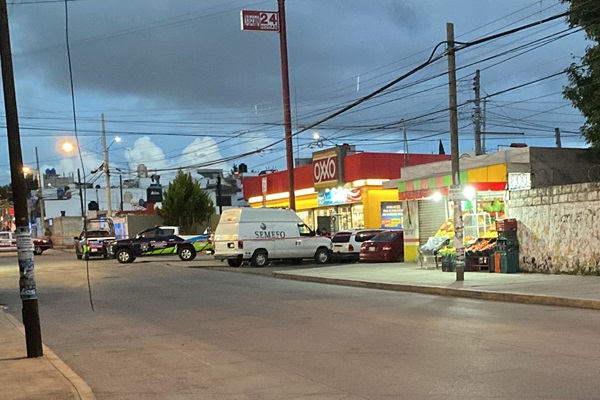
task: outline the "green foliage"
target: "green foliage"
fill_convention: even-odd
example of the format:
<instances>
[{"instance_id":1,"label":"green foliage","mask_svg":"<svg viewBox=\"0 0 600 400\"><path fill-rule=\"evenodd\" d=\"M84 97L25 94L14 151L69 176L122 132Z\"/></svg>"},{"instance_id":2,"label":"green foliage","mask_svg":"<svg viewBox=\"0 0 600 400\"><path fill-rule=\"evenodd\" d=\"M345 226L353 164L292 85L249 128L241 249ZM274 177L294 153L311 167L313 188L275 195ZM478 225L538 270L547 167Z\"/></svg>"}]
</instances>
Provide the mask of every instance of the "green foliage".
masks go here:
<instances>
[{"instance_id":1,"label":"green foliage","mask_svg":"<svg viewBox=\"0 0 600 400\"><path fill-rule=\"evenodd\" d=\"M600 89L600 49L598 45L600 37L600 2L587 0L562 0L570 4L569 8L568 21L571 26L580 26L584 29L586 36L593 44L587 47L580 64L573 63L567 70L570 84L562 90L564 97L570 100L575 107L579 109L586 118L586 122L580 129L581 134L591 146L596 156L600 157L600 98L597 94Z\"/></svg>"},{"instance_id":2,"label":"green foliage","mask_svg":"<svg viewBox=\"0 0 600 400\"><path fill-rule=\"evenodd\" d=\"M0 187L0 200L7 200L11 202L13 201L13 197L12 184L10 183ZM31 195L31 190L37 190L38 188L37 180L31 175L27 175L25 178L25 183L27 195L28 199Z\"/></svg>"},{"instance_id":3,"label":"green foliage","mask_svg":"<svg viewBox=\"0 0 600 400\"><path fill-rule=\"evenodd\" d=\"M203 190L197 180L193 179L190 173L186 173L179 171L175 179L169 184L168 188L164 191L162 205L156 212L163 218L166 225L175 225L179 226L182 233L187 234L196 234L208 222L215 209L214 205L208 193Z\"/></svg>"}]
</instances>

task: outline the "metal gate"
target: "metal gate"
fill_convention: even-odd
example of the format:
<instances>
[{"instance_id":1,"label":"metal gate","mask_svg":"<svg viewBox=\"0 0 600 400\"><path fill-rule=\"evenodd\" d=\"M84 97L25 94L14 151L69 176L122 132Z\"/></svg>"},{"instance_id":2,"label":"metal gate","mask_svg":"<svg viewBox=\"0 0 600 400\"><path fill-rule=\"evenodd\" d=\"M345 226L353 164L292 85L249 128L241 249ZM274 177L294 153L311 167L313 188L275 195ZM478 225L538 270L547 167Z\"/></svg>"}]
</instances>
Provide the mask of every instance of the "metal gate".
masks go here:
<instances>
[{"instance_id":1,"label":"metal gate","mask_svg":"<svg viewBox=\"0 0 600 400\"><path fill-rule=\"evenodd\" d=\"M420 246L426 243L429 237L434 236L435 234L446 220L447 218L447 211L446 202L442 200L438 201L430 200L419 200L418 204L419 236Z\"/></svg>"}]
</instances>

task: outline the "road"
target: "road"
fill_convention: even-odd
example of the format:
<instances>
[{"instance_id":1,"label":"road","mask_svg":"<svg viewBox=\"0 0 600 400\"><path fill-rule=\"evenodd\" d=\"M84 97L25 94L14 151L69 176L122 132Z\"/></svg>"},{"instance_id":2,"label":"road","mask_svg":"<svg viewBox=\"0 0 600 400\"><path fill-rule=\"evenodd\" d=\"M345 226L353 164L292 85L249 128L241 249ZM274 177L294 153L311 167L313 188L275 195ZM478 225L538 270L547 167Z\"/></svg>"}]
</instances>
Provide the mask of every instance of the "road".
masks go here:
<instances>
[{"instance_id":1,"label":"road","mask_svg":"<svg viewBox=\"0 0 600 400\"><path fill-rule=\"evenodd\" d=\"M175 257L138 259L132 264L122 265L113 260L91 260L89 264L92 310L85 261L75 260L74 254L54 249L35 259L43 341L91 386L98 399L399 399L598 399L600 383L597 377L600 360L600 315L599 311L502 303L334 286L275 279L260 270L228 268L206 256L185 264ZM0 255L0 303L9 307L7 311L20 318L16 255ZM274 269L297 268L283 265Z\"/></svg>"}]
</instances>

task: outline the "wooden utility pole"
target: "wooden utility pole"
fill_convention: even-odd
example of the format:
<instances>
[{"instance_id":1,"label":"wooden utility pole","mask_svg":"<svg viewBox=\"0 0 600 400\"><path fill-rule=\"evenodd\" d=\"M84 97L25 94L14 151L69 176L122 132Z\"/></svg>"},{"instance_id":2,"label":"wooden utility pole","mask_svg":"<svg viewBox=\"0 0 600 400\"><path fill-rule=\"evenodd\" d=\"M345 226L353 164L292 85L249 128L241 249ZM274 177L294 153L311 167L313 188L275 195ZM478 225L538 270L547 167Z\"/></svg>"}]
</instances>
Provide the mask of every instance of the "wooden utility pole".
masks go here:
<instances>
[{"instance_id":1,"label":"wooden utility pole","mask_svg":"<svg viewBox=\"0 0 600 400\"><path fill-rule=\"evenodd\" d=\"M474 99L475 107L474 123L475 135L475 156L483 154L482 148L481 137L481 119L480 96L480 70L476 70L474 81L475 101Z\"/></svg>"},{"instance_id":2,"label":"wooden utility pole","mask_svg":"<svg viewBox=\"0 0 600 400\"><path fill-rule=\"evenodd\" d=\"M282 77L283 102L284 114L285 136L289 190L289 205L291 210L296 210L295 199L294 165L293 154L290 101L289 80L288 66L287 43L286 29L285 6L285 0L278 0L279 28L281 65Z\"/></svg>"},{"instance_id":3,"label":"wooden utility pole","mask_svg":"<svg viewBox=\"0 0 600 400\"><path fill-rule=\"evenodd\" d=\"M452 23L447 23L446 27L447 33L447 48L448 68L449 90L449 101L451 148L452 185L455 190L461 189L459 161L458 113L457 108L457 94L456 71L455 55L454 36L454 27ZM454 224L455 232L454 243L456 251L456 281L464 281L465 252L463 238L464 234L461 201L463 200L459 197L454 199Z\"/></svg>"},{"instance_id":4,"label":"wooden utility pole","mask_svg":"<svg viewBox=\"0 0 600 400\"><path fill-rule=\"evenodd\" d=\"M16 226L17 252L20 277L19 281L20 295L22 302L22 318L25 330L27 357L38 357L43 356L43 347L42 343L34 268L33 243L29 226L29 220L27 202L27 192L23 170L22 152L20 138L16 97L10 40L6 0L0 0L0 51L8 143L9 156Z\"/></svg>"},{"instance_id":5,"label":"wooden utility pole","mask_svg":"<svg viewBox=\"0 0 600 400\"><path fill-rule=\"evenodd\" d=\"M561 135L560 130L559 128L555 128L555 133L556 147L558 148L562 148L561 139Z\"/></svg>"}]
</instances>

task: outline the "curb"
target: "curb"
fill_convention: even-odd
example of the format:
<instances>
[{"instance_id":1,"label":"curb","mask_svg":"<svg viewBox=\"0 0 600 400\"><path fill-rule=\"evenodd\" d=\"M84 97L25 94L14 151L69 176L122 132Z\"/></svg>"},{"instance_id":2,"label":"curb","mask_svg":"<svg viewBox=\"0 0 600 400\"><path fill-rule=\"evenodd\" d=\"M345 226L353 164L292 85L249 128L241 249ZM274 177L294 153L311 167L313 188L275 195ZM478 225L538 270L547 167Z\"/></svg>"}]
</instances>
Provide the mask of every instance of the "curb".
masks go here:
<instances>
[{"instance_id":1,"label":"curb","mask_svg":"<svg viewBox=\"0 0 600 400\"><path fill-rule=\"evenodd\" d=\"M466 298L471 299L497 301L527 304L555 306L588 309L600 310L600 301L596 300L577 299L551 296L545 295L536 295L505 292L497 292L467 289L461 289L433 286L426 286L360 281L344 279L317 277L274 272L272 276L275 278L327 284L333 285L394 291L410 292L423 294Z\"/></svg>"},{"instance_id":2,"label":"curb","mask_svg":"<svg viewBox=\"0 0 600 400\"><path fill-rule=\"evenodd\" d=\"M42 343L44 353L43 358L46 358L50 363L73 387L79 399L84 400L97 400L90 386L80 377L66 364L48 347ZM4 315L13 326L25 337L25 333L24 328L20 322L14 317L8 313L4 313Z\"/></svg>"}]
</instances>

